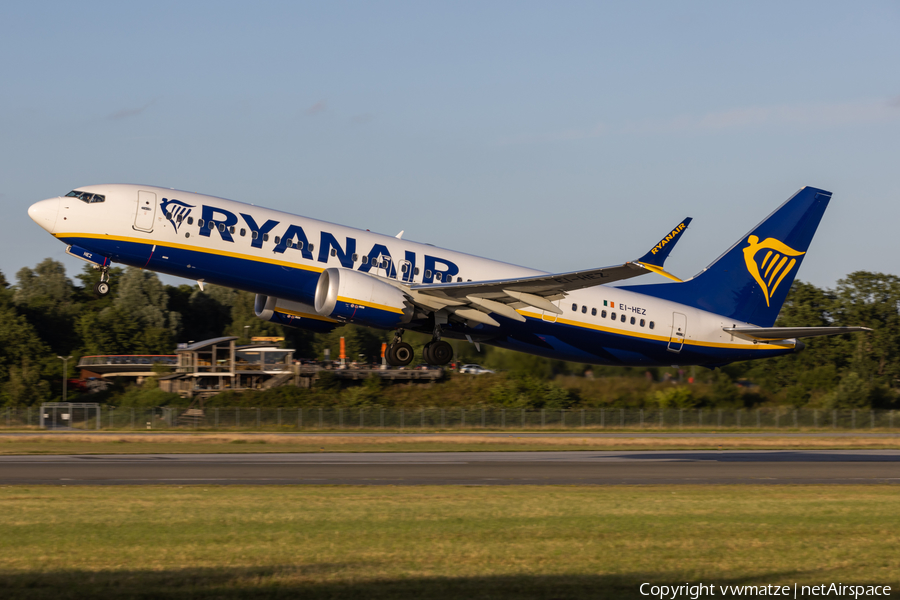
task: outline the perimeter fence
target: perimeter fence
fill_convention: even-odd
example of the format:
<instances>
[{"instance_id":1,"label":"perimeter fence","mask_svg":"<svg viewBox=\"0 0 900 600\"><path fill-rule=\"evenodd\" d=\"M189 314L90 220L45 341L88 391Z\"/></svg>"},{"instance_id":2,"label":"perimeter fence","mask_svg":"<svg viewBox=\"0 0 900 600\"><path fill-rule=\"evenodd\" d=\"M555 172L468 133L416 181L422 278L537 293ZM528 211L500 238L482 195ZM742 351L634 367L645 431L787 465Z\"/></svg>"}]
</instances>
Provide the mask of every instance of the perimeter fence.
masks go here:
<instances>
[{"instance_id":1,"label":"perimeter fence","mask_svg":"<svg viewBox=\"0 0 900 600\"><path fill-rule=\"evenodd\" d=\"M730 410L708 409L605 409L533 410L490 408L257 408L219 407L203 409L177 407L135 408L99 407L80 418L75 417L63 427L55 426L56 430L114 431L161 430L244 431L425 430L651 430L666 431L689 430L797 430L816 429L849 430L900 430L900 410L826 410L775 408ZM41 414L37 407L15 408L0 408L0 430L37 429L41 427Z\"/></svg>"}]
</instances>

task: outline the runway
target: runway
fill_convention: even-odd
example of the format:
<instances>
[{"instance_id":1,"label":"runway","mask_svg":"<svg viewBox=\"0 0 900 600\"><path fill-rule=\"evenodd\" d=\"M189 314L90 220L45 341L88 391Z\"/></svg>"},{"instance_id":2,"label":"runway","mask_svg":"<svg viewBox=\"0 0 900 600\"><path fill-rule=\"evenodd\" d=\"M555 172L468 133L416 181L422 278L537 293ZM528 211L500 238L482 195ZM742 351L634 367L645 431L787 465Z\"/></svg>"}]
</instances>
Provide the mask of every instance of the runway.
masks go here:
<instances>
[{"instance_id":1,"label":"runway","mask_svg":"<svg viewBox=\"0 0 900 600\"><path fill-rule=\"evenodd\" d=\"M55 429L51 431L7 432L0 433L0 438L45 438L49 435L60 436L120 437L124 435L179 437L189 438L198 436L232 435L289 438L297 439L330 437L347 438L418 438L422 439L452 437L525 438L618 438L641 439L694 438L828 438L882 438L891 439L900 438L900 432L837 431L833 432L779 432L775 431L761 432L648 432L644 431L618 432L581 431L575 432L498 432L494 431L480 432L467 431L423 432L332 432L280 432L180 431L146 432L138 430L132 431L103 431L71 429L67 430Z\"/></svg>"},{"instance_id":2,"label":"runway","mask_svg":"<svg viewBox=\"0 0 900 600\"><path fill-rule=\"evenodd\" d=\"M0 456L0 485L232 485L297 485L308 484L399 485L447 484L473 485L758 484L900 484L900 450L811 450L807 451L672 451L650 452L618 451L538 452L339 453L303 454L193 454Z\"/></svg>"}]
</instances>

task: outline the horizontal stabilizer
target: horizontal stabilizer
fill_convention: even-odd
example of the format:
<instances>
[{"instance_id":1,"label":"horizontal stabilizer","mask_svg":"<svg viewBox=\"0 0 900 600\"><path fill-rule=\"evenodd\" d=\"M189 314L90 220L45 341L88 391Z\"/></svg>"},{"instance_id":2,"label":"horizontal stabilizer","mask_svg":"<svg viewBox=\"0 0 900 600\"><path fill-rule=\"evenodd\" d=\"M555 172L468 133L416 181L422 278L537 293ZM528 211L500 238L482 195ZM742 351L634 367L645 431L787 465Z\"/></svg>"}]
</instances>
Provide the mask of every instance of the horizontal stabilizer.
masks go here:
<instances>
[{"instance_id":1,"label":"horizontal stabilizer","mask_svg":"<svg viewBox=\"0 0 900 600\"><path fill-rule=\"evenodd\" d=\"M746 339L766 341L845 334L872 330L865 327L773 327L769 328L749 327L723 327L724 331Z\"/></svg>"}]
</instances>

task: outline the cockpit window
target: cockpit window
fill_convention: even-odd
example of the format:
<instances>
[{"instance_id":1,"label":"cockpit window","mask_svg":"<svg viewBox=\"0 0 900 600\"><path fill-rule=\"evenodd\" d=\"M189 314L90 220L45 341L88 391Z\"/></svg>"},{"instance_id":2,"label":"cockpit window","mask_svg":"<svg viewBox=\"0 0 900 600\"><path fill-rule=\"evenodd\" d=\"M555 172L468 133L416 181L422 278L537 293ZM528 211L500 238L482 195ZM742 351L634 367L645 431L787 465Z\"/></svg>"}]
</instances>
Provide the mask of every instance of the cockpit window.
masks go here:
<instances>
[{"instance_id":1,"label":"cockpit window","mask_svg":"<svg viewBox=\"0 0 900 600\"><path fill-rule=\"evenodd\" d=\"M105 196L103 195L86 192L81 191L73 190L66 195L66 197L72 197L77 198L86 203L101 203L105 201Z\"/></svg>"}]
</instances>

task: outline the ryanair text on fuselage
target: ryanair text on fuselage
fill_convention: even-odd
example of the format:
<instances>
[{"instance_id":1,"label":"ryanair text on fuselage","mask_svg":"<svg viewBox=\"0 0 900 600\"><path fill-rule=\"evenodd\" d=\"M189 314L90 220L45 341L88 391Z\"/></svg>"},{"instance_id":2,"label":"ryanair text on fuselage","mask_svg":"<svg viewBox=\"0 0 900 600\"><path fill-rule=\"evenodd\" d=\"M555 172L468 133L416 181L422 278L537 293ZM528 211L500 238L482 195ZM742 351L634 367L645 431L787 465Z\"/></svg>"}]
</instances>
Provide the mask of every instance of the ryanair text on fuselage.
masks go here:
<instances>
[{"instance_id":1,"label":"ryanair text on fuselage","mask_svg":"<svg viewBox=\"0 0 900 600\"><path fill-rule=\"evenodd\" d=\"M343 246L331 232L321 231L318 246L311 244L303 227L295 224L284 225L280 221L269 219L260 224L251 214L238 213L251 234L251 247L261 249L270 235L275 236L274 253L281 254L289 250L299 251L303 259L327 263L330 256L336 257L344 268L354 269L354 256L357 252L357 239L347 236ZM355 270L368 273L373 269L383 269L385 276L403 281L412 281L419 263L416 252L405 251L399 272L390 251L384 244L374 243L367 253L361 255L360 265ZM202 204L199 235L209 237L215 230L225 242L234 243L232 228L239 225L239 217L229 210ZM422 282L448 281L459 273L459 268L453 261L423 253L421 264L424 271ZM167 208L171 206L195 208L175 199L162 198L161 206L167 218L176 230L188 213L177 215Z\"/></svg>"}]
</instances>

